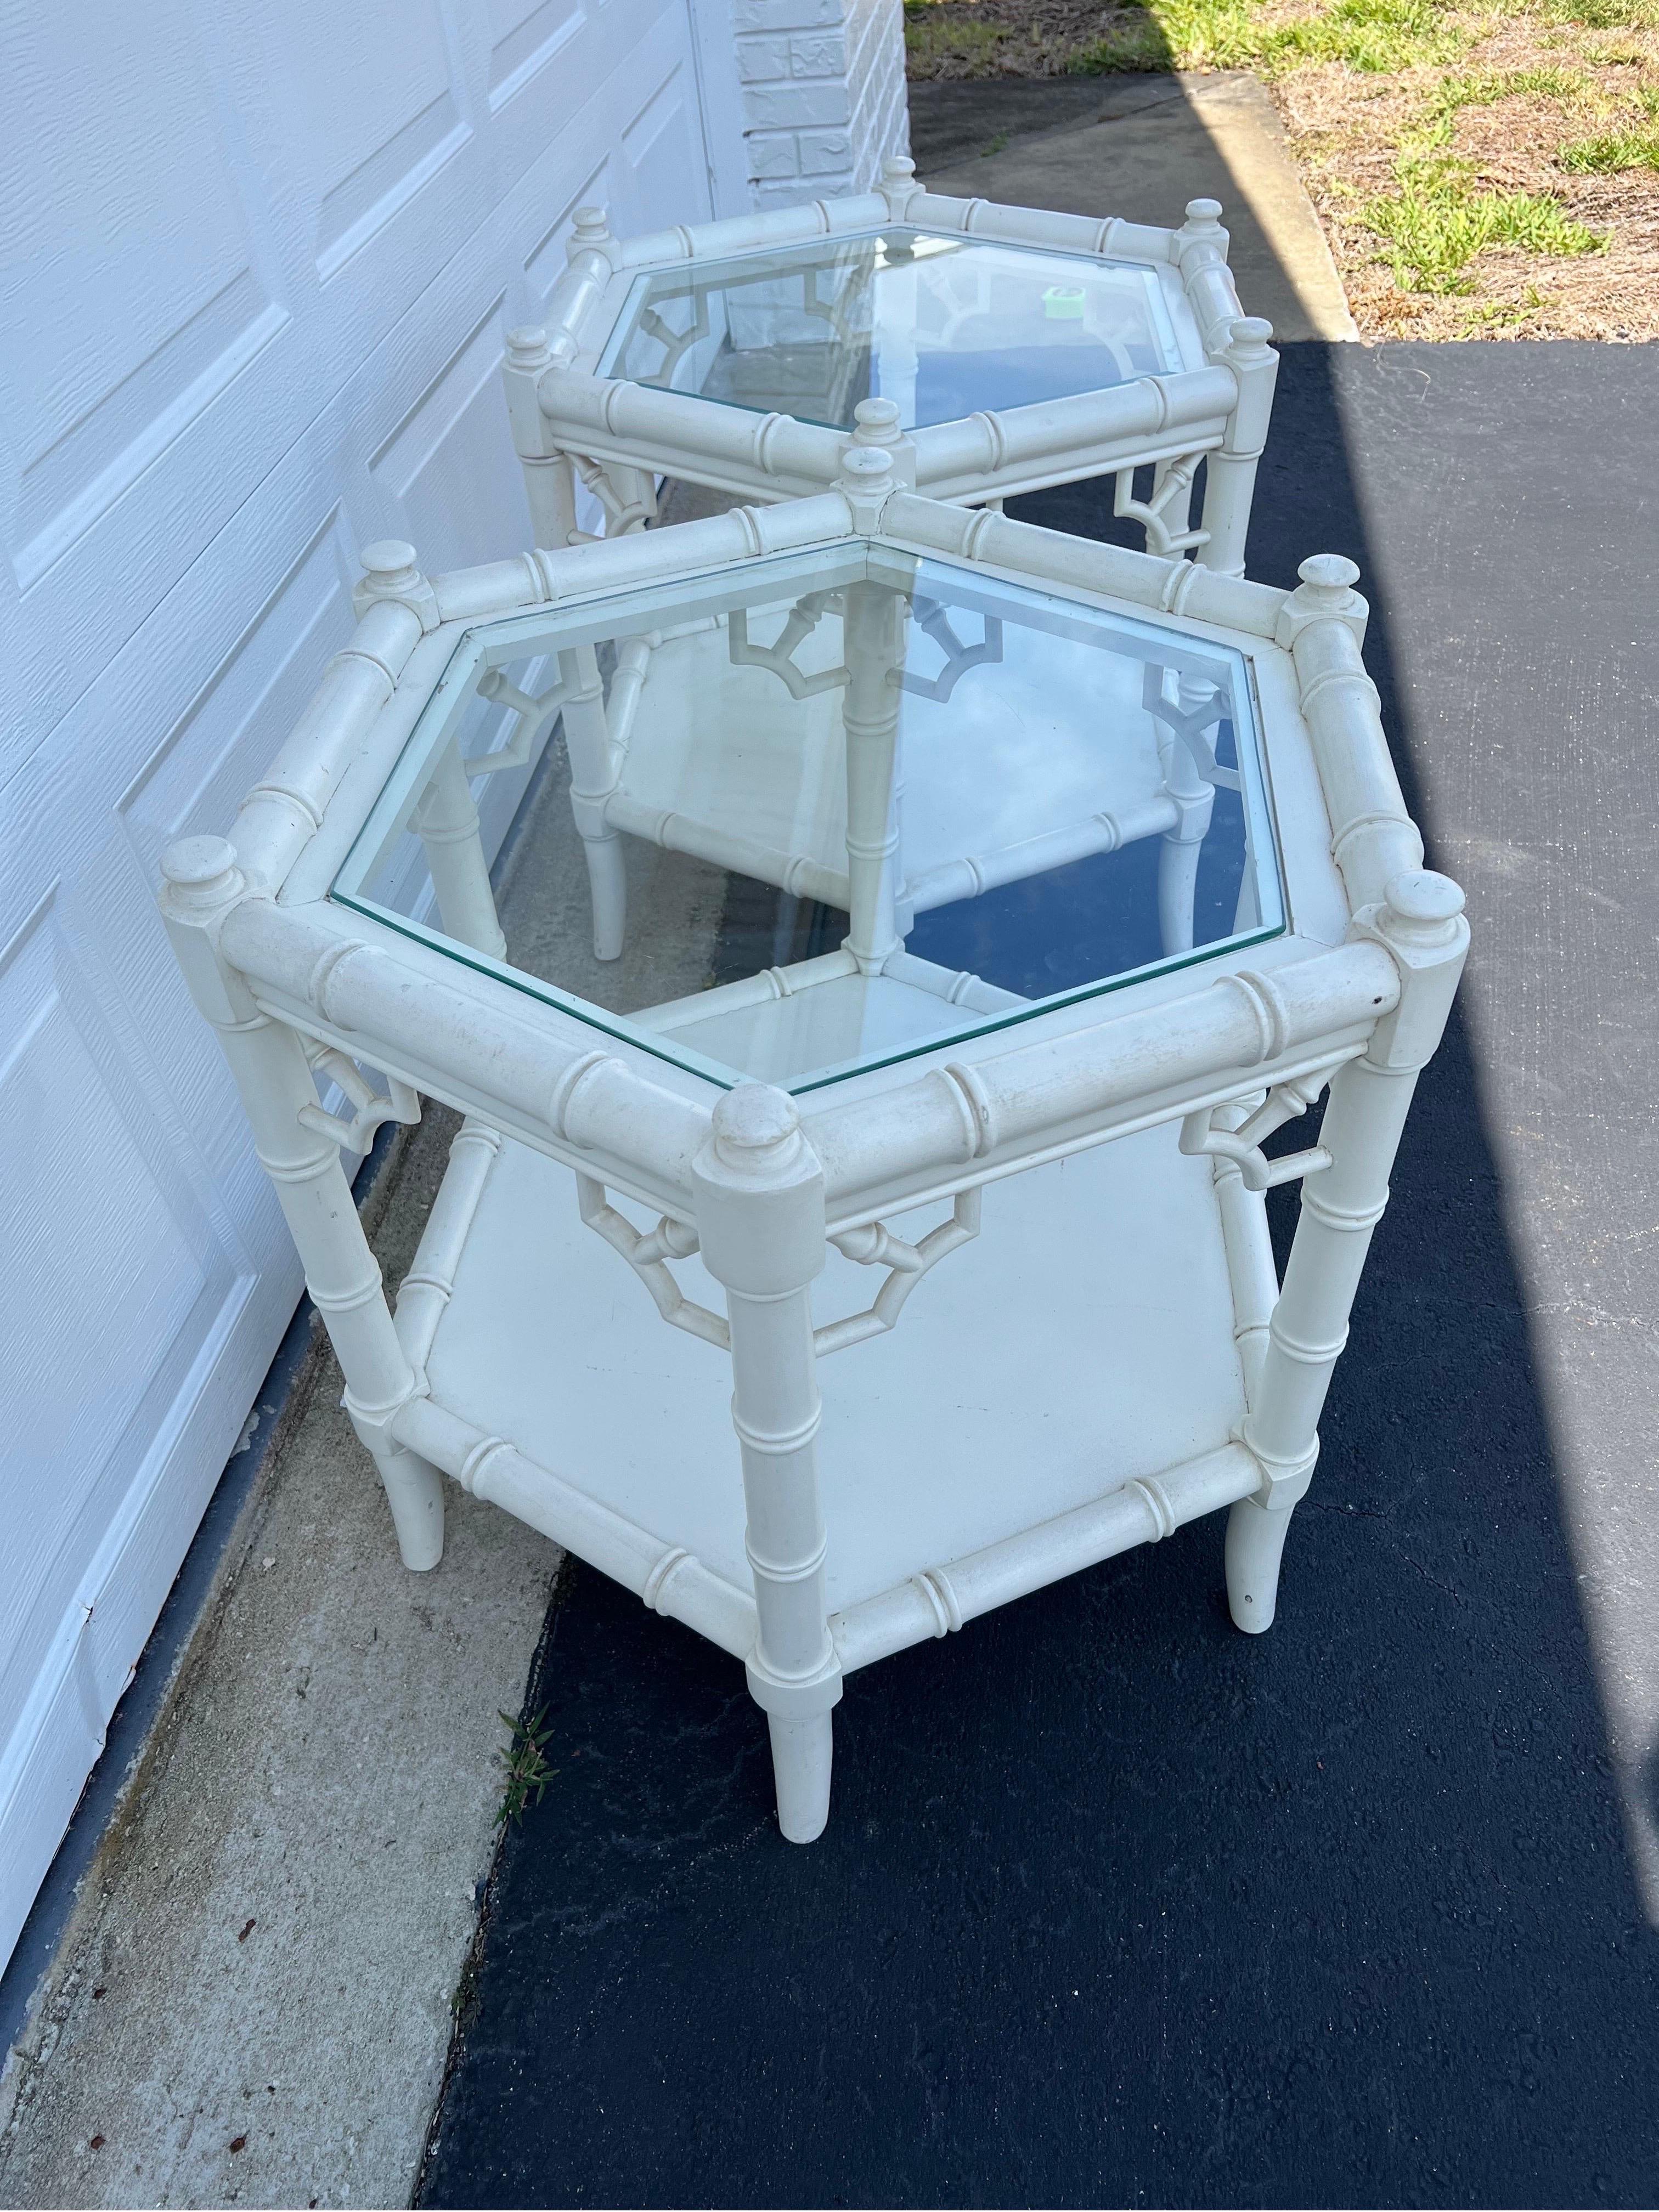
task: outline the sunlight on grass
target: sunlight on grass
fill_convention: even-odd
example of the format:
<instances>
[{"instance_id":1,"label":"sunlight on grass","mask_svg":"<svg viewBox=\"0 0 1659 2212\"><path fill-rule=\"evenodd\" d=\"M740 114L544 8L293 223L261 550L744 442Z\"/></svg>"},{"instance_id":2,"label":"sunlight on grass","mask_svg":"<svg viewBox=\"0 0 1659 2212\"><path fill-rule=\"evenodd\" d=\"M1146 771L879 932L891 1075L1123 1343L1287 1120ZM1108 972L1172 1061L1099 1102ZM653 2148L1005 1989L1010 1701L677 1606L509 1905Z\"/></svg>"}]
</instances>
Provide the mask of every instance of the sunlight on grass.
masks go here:
<instances>
[{"instance_id":1,"label":"sunlight on grass","mask_svg":"<svg viewBox=\"0 0 1659 2212\"><path fill-rule=\"evenodd\" d=\"M1633 130L1592 136L1564 146L1557 155L1558 166L1572 173L1619 173L1642 168L1659 169L1659 127L1650 125L1644 130Z\"/></svg>"},{"instance_id":2,"label":"sunlight on grass","mask_svg":"<svg viewBox=\"0 0 1659 2212\"><path fill-rule=\"evenodd\" d=\"M1626 185L1622 200L1571 180L1659 172L1659 0L1097 0L1029 9L1018 0L996 0L983 10L958 0L903 0L915 74L979 77L1243 70L1279 83L1275 94L1321 206L1333 220L1333 242L1362 315L1386 336L1405 322L1439 337L1495 337L1564 334L1603 320L1603 293L1621 269L1564 275L1547 293L1523 280L1553 259L1633 251L1628 222L1595 228L1571 212L1580 194L1601 222L1644 188ZM1651 336L1646 308L1632 316L1620 310L1620 337L1632 319ZM1534 256L1534 270L1497 256Z\"/></svg>"},{"instance_id":3,"label":"sunlight on grass","mask_svg":"<svg viewBox=\"0 0 1659 2212\"><path fill-rule=\"evenodd\" d=\"M1659 87L1644 86L1636 94L1637 102L1647 119L1644 124L1591 136L1564 145L1556 155L1559 167L1572 173L1620 173L1643 168L1659 170Z\"/></svg>"},{"instance_id":4,"label":"sunlight on grass","mask_svg":"<svg viewBox=\"0 0 1659 2212\"><path fill-rule=\"evenodd\" d=\"M1641 28L1653 27L1659 20L1659 8L1655 0L1544 0L1540 11L1547 21L1576 25L1595 29Z\"/></svg>"},{"instance_id":5,"label":"sunlight on grass","mask_svg":"<svg viewBox=\"0 0 1659 2212\"><path fill-rule=\"evenodd\" d=\"M1488 247L1507 246L1544 255L1573 256L1605 251L1607 237L1567 216L1559 202L1546 195L1474 190L1465 164L1419 159L1401 161L1400 191L1372 198L1362 211L1361 221L1391 249L1382 256L1402 290L1447 295L1471 292L1475 285L1468 264Z\"/></svg>"},{"instance_id":6,"label":"sunlight on grass","mask_svg":"<svg viewBox=\"0 0 1659 2212\"><path fill-rule=\"evenodd\" d=\"M1449 120L1465 107L1492 105L1511 96L1529 95L1568 100L1583 97L1592 86L1586 71L1551 67L1522 70L1476 72L1444 77L1431 96L1428 112L1437 120Z\"/></svg>"},{"instance_id":7,"label":"sunlight on grass","mask_svg":"<svg viewBox=\"0 0 1659 2212\"><path fill-rule=\"evenodd\" d=\"M1516 337L1533 324L1549 304L1536 286L1529 286L1520 301L1493 301L1479 303L1468 309L1458 332L1459 337Z\"/></svg>"},{"instance_id":8,"label":"sunlight on grass","mask_svg":"<svg viewBox=\"0 0 1659 2212\"><path fill-rule=\"evenodd\" d=\"M1364 73L1383 73L1425 64L1446 64L1468 51L1468 34L1450 23L1432 0L1336 0L1320 13L1285 23L1265 24L1250 0L1142 0L1143 23L1127 19L1069 64L1073 73L1095 74L1152 68L1192 70L1249 67L1269 76L1311 64L1338 63Z\"/></svg>"}]
</instances>

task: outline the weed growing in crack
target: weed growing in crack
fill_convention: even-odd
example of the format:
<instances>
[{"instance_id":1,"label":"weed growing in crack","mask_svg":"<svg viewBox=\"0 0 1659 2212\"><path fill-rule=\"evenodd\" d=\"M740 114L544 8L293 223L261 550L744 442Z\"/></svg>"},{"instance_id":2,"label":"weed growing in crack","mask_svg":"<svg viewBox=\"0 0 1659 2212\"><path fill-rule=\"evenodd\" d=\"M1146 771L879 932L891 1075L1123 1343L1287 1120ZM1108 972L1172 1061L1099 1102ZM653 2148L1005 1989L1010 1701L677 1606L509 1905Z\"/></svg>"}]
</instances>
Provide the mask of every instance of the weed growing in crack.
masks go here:
<instances>
[{"instance_id":1,"label":"weed growing in crack","mask_svg":"<svg viewBox=\"0 0 1659 2212\"><path fill-rule=\"evenodd\" d=\"M496 1763L502 1768L505 1778L502 1798L495 1817L495 1826L503 1827L509 1820L520 1824L529 1804L541 1802L548 1783L557 1771L546 1764L543 1748L552 1730L544 1724L546 1710L544 1706L526 1721L519 1721L504 1712L498 1715L509 1731L508 1747L496 1753Z\"/></svg>"}]
</instances>

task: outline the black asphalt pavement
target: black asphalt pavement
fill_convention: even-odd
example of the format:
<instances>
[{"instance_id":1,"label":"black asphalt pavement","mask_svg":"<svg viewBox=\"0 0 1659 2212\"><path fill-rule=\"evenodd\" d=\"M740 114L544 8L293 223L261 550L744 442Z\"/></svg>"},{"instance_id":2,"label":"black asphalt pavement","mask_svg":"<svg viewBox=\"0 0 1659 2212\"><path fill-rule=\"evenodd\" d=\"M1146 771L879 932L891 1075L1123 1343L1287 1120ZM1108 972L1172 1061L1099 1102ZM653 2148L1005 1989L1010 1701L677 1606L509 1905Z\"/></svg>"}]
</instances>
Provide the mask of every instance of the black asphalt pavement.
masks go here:
<instances>
[{"instance_id":1,"label":"black asphalt pavement","mask_svg":"<svg viewBox=\"0 0 1659 2212\"><path fill-rule=\"evenodd\" d=\"M763 1733L735 1664L580 1565L563 1577L528 1702L548 1706L552 1786L504 1846L422 2192L429 2205L1649 2204L1659 2198L1659 1942L1638 1888L1629 1824L1659 1773L1611 1735L1659 1644L1641 1575L1655 1425L1655 777L1656 356L1642 349L1564 345L1288 349L1259 500L1251 572L1284 584L1314 550L1357 558L1376 607L1367 653L1433 859L1465 881L1478 943L1462 1012L1424 1084L1328 1407L1317 1482L1291 1533L1276 1626L1250 1640L1227 1623L1218 1519L1109 1564L854 1679L837 1715L836 1797L829 1833L808 1850L778 1839ZM1094 535L1109 531L1109 489L1091 484L1024 501L1026 517ZM1592 1615L1580 1573L1630 1570Z\"/></svg>"}]
</instances>

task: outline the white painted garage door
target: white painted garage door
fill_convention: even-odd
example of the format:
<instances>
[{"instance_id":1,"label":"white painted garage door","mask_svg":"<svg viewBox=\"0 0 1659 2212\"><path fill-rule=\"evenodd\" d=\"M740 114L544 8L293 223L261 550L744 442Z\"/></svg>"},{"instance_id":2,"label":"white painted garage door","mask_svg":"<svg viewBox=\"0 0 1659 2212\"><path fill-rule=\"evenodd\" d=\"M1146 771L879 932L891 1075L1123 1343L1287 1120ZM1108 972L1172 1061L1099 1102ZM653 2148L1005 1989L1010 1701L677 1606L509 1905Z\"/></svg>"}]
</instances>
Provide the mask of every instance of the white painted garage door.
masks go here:
<instances>
[{"instance_id":1,"label":"white painted garage door","mask_svg":"<svg viewBox=\"0 0 1659 2212\"><path fill-rule=\"evenodd\" d=\"M155 0L51 9L36 1L0 33L7 124L0 141L0 617L6 697L0 721L0 1965L3 1962L299 1293L299 1274L211 1038L186 1002L153 908L159 853L175 836L224 828L346 632L357 547L385 535L411 538L429 568L480 561L529 538L495 378L503 329L535 314L557 273L570 210L607 198L623 232L736 211L748 203L729 5L684 0Z\"/></svg>"}]
</instances>

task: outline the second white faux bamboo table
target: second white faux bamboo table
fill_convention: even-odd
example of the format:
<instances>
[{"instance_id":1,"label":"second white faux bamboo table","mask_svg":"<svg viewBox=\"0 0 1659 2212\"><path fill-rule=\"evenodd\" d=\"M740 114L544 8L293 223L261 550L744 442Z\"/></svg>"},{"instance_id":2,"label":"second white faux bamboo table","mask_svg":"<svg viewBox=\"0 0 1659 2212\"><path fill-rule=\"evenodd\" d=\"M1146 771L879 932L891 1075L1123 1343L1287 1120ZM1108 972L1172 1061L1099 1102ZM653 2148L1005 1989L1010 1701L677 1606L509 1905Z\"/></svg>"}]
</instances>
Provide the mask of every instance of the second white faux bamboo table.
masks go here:
<instances>
[{"instance_id":1,"label":"second white faux bamboo table","mask_svg":"<svg viewBox=\"0 0 1659 2212\"><path fill-rule=\"evenodd\" d=\"M1268 323L1244 316L1230 271L1218 203L1194 199L1177 230L934 195L916 184L909 160L894 158L876 192L617 240L600 208L577 210L568 268L553 291L545 324L511 333L505 369L508 409L526 480L536 544L556 550L574 541L579 483L599 500L608 535L641 526L654 512L655 479L661 473L764 501L811 493L836 481L849 443L885 447L898 483L970 505L1098 474L1114 476L1116 514L1139 523L1152 551L1194 550L1205 566L1242 574L1256 465L1267 434L1277 364ZM1200 464L1206 485L1200 518L1190 508Z\"/></svg>"},{"instance_id":2,"label":"second white faux bamboo table","mask_svg":"<svg viewBox=\"0 0 1659 2212\"><path fill-rule=\"evenodd\" d=\"M1285 1529L1314 1474L1318 1422L1418 1073L1438 1042L1468 942L1457 887L1422 867L1359 653L1366 610L1344 560L1311 560L1290 594L896 489L887 453L854 449L833 492L427 580L406 546L371 549L356 634L232 831L171 849L162 906L191 988L221 1038L346 1376L346 1411L380 1470L406 1564L439 1565L445 1477L522 1518L740 1660L769 1723L783 1834L809 1841L829 1816L833 1708L856 1670L1082 1567L1227 1507L1226 1580L1234 1620L1255 1632L1272 1621ZM424 1092L467 1115L393 1322L341 1166ZM547 896L504 940L479 828L480 796L520 792L512 850ZM1262 1193L1304 1181L1287 1274L1276 1278ZM628 908L665 850L678 854L679 924ZM1288 1154L1262 1145L1329 1091L1318 1132Z\"/></svg>"}]
</instances>

